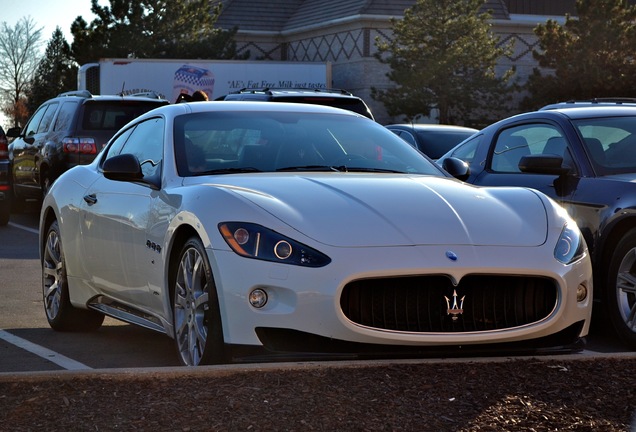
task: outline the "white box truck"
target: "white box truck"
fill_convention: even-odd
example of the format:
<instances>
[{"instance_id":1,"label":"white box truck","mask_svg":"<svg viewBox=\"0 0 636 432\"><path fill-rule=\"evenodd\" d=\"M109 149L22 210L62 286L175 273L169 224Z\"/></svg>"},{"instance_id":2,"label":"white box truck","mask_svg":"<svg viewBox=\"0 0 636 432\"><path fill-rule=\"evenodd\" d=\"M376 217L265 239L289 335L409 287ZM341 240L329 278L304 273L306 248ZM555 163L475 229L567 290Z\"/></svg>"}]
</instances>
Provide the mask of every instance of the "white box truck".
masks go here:
<instances>
[{"instance_id":1,"label":"white box truck","mask_svg":"<svg viewBox=\"0 0 636 432\"><path fill-rule=\"evenodd\" d=\"M80 67L78 74L78 90L87 90L94 94L120 94L124 95L151 92L174 103L181 94L186 93L190 95L195 91L202 90L206 92L210 100L244 89L284 88L326 89L332 87L331 62L294 62L223 60L121 59L103 59L96 63L87 64Z\"/></svg>"}]
</instances>

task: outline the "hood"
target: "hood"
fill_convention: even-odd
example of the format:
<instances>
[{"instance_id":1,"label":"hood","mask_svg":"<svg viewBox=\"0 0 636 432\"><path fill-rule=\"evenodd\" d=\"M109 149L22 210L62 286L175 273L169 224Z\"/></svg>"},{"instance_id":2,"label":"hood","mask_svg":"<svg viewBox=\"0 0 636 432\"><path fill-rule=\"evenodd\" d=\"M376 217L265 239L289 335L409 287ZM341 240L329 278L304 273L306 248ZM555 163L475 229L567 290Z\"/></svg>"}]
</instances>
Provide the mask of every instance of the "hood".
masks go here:
<instances>
[{"instance_id":1,"label":"hood","mask_svg":"<svg viewBox=\"0 0 636 432\"><path fill-rule=\"evenodd\" d=\"M547 219L545 207L537 194L531 190L519 188L480 188L442 177L343 173L307 174L286 174L232 176L232 184L213 184L208 186L226 189L252 202L296 230L318 242L337 247L359 247L421 245L538 246L545 242L547 234Z\"/></svg>"}]
</instances>

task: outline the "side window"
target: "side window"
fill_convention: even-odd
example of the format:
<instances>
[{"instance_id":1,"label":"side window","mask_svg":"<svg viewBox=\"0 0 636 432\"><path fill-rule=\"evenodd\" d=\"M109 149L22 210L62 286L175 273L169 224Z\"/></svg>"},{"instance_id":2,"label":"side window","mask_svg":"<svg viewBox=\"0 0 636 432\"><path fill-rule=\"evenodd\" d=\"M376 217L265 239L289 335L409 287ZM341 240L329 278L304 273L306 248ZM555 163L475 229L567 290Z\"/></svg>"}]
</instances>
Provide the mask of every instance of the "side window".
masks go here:
<instances>
[{"instance_id":1,"label":"side window","mask_svg":"<svg viewBox=\"0 0 636 432\"><path fill-rule=\"evenodd\" d=\"M43 133L48 131L55 113L59 105L60 104L56 102L49 104L47 108L37 129L37 133Z\"/></svg>"},{"instance_id":2,"label":"side window","mask_svg":"<svg viewBox=\"0 0 636 432\"><path fill-rule=\"evenodd\" d=\"M518 166L522 157L531 154L555 154L563 157L565 164L572 166L572 161L566 141L559 129L552 125L546 124L527 124L503 130L497 137L491 163L491 169L496 172L517 173L521 172Z\"/></svg>"},{"instance_id":3,"label":"side window","mask_svg":"<svg viewBox=\"0 0 636 432\"><path fill-rule=\"evenodd\" d=\"M465 142L465 143L453 151L450 156L460 159L471 165L474 159L476 150L480 143L482 139L483 135L478 135Z\"/></svg>"},{"instance_id":4,"label":"side window","mask_svg":"<svg viewBox=\"0 0 636 432\"><path fill-rule=\"evenodd\" d=\"M121 151L126 142L134 129L134 127L131 127L125 131L125 132L118 136L108 148L106 154L102 160L102 164L107 158L108 159L121 153Z\"/></svg>"},{"instance_id":5,"label":"side window","mask_svg":"<svg viewBox=\"0 0 636 432\"><path fill-rule=\"evenodd\" d=\"M158 180L159 178L163 156L164 119L160 118L154 118L138 124L125 142L120 153L127 153L135 155L140 162L144 178Z\"/></svg>"},{"instance_id":6,"label":"side window","mask_svg":"<svg viewBox=\"0 0 636 432\"><path fill-rule=\"evenodd\" d=\"M77 111L78 107L78 101L65 101L61 107L54 126L54 131L59 131L70 130L74 116Z\"/></svg>"},{"instance_id":7,"label":"side window","mask_svg":"<svg viewBox=\"0 0 636 432\"><path fill-rule=\"evenodd\" d=\"M413 147L417 149L418 147L416 141L414 137L411 133L404 131L399 131L398 136L403 139Z\"/></svg>"},{"instance_id":8,"label":"side window","mask_svg":"<svg viewBox=\"0 0 636 432\"><path fill-rule=\"evenodd\" d=\"M43 118L48 107L48 104L40 107L31 118L27 125L25 129L25 136L29 137L36 134L42 119Z\"/></svg>"}]
</instances>

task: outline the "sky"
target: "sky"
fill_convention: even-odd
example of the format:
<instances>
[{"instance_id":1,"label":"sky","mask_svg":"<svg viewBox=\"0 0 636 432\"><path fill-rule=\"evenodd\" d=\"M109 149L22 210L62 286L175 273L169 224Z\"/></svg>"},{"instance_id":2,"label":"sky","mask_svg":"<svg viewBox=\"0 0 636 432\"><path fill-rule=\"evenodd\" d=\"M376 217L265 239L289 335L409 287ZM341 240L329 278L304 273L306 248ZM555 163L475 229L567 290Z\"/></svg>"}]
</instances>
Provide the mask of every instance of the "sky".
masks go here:
<instances>
[{"instance_id":1,"label":"sky","mask_svg":"<svg viewBox=\"0 0 636 432\"><path fill-rule=\"evenodd\" d=\"M91 0L0 0L0 22L6 22L9 27L14 27L17 22L24 17L29 17L34 21L36 29L42 28L41 37L41 49L43 53L55 30L59 26L69 44L73 43L70 31L71 24L78 16L82 16L89 24L95 17L91 11ZM6 129L9 125L5 116L0 111L0 125ZM99 5L111 5L109 0L98 0Z\"/></svg>"},{"instance_id":2,"label":"sky","mask_svg":"<svg viewBox=\"0 0 636 432\"><path fill-rule=\"evenodd\" d=\"M0 0L0 21L5 22L12 28L21 18L30 16L35 23L37 28L42 28L41 40L42 40L44 47L50 39L57 26L60 27L68 43L72 43L72 37L70 31L71 24L77 16L83 16L87 22L93 21L94 17L91 11L91 0ZM101 5L110 5L109 1L101 0L97 3Z\"/></svg>"}]
</instances>

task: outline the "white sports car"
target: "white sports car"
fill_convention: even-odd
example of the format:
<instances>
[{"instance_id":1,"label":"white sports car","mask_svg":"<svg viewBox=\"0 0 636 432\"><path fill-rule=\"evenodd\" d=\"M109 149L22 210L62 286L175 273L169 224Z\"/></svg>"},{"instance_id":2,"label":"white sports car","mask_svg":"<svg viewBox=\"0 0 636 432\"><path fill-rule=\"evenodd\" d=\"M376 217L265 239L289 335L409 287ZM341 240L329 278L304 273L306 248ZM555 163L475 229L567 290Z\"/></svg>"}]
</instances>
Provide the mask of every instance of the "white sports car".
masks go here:
<instances>
[{"instance_id":1,"label":"white sports car","mask_svg":"<svg viewBox=\"0 0 636 432\"><path fill-rule=\"evenodd\" d=\"M181 362L186 365L265 359L415 355L470 348L499 350L579 347L588 330L591 310L592 272L586 246L576 225L556 203L535 190L509 187L479 188L455 180L403 140L375 122L348 111L314 105L254 102L202 102L165 106L140 116L117 133L91 165L74 167L56 181L43 201L40 224L44 306L51 328L68 331L98 329L107 315L173 336Z\"/></svg>"}]
</instances>

